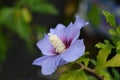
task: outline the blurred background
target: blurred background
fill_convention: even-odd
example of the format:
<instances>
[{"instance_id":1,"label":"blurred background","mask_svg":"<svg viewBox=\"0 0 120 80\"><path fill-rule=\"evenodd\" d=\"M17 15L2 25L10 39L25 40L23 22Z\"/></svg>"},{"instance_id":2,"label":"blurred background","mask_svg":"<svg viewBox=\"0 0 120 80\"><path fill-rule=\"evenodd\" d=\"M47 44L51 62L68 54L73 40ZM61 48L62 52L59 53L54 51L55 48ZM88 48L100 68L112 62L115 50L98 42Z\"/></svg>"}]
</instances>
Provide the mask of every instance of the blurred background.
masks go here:
<instances>
[{"instance_id":1,"label":"blurred background","mask_svg":"<svg viewBox=\"0 0 120 80\"><path fill-rule=\"evenodd\" d=\"M102 41L105 39L110 39L110 37L108 33L108 29L112 28L107 24L106 23L105 18L102 13L103 10L106 10L110 12L115 15L117 23L118 25L120 22L120 1L118 0L10 0L0 0L0 80L58 80L56 79L60 76L59 75L45 76L42 75L40 71L40 67L34 66L32 65L32 61L41 56L41 52L40 51L36 46L36 42L43 37L44 33L48 32L50 28L54 28L58 23L61 23L67 26L70 22L75 20L75 15L79 15L82 18L89 22L90 24L82 29L82 33L79 38L83 38L85 39L86 51L88 51L91 53L90 57L94 57L95 54L96 56L97 50L94 46L97 42ZM58 71L59 74L63 71Z\"/></svg>"}]
</instances>

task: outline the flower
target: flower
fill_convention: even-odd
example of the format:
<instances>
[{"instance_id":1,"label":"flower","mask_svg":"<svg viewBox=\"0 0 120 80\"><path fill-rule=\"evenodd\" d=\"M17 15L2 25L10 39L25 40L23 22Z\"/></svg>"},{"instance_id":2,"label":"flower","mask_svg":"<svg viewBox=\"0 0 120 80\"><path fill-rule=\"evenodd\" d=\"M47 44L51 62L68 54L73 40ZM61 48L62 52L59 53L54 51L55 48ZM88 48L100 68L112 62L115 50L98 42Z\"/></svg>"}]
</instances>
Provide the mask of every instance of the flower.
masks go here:
<instances>
[{"instance_id":1,"label":"flower","mask_svg":"<svg viewBox=\"0 0 120 80\"><path fill-rule=\"evenodd\" d=\"M45 34L45 36L42 40L38 41L37 45L38 47L41 51L43 55L42 57L36 59L33 63L33 65L41 66L42 68L42 73L45 75L49 75L53 73L57 68L57 67L65 64L69 62L72 62L76 60L81 57L84 53L85 52L85 48L84 44L83 39L78 39L79 35L80 35L80 31L82 27L88 24L88 22L86 22L83 20L78 16L76 16L76 19L74 23L75 24L71 23L66 27L64 25L60 24L57 25L56 28L52 29L49 30L51 31L47 34Z\"/></svg>"}]
</instances>

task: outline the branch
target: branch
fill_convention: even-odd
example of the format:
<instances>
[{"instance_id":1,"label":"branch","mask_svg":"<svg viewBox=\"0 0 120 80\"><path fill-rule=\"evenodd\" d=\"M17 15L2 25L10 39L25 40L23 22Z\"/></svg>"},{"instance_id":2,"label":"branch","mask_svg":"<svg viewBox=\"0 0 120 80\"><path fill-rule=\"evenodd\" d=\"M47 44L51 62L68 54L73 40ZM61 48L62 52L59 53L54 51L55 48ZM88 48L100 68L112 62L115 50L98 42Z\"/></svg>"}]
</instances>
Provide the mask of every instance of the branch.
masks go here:
<instances>
[{"instance_id":1,"label":"branch","mask_svg":"<svg viewBox=\"0 0 120 80\"><path fill-rule=\"evenodd\" d=\"M97 74L96 74L94 70L88 67L87 67L81 63L79 63L79 64L83 70L87 71L88 72L92 75L99 79L100 80L104 80L103 76L101 76ZM78 64L78 63L77 62L77 64Z\"/></svg>"}]
</instances>

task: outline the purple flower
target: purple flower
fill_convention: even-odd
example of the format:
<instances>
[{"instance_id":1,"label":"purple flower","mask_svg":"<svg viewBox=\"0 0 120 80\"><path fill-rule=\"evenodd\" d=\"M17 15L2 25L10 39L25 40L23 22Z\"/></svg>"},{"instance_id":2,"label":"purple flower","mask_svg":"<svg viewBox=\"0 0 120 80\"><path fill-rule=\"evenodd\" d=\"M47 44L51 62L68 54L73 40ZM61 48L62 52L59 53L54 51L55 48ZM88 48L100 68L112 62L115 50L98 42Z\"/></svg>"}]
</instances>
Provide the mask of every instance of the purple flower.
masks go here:
<instances>
[{"instance_id":1,"label":"purple flower","mask_svg":"<svg viewBox=\"0 0 120 80\"><path fill-rule=\"evenodd\" d=\"M81 57L84 53L85 52L85 48L84 44L83 39L78 39L79 35L80 35L80 31L82 27L88 24L88 22L86 22L83 20L78 16L76 16L76 20L74 24L70 23L68 26L68 27L63 26L65 25L59 24L57 25L55 29L50 29L50 32L47 34L45 34L45 37L37 43L38 48L40 49L43 55L42 57L36 59L33 63L33 65L43 66L42 67L42 73L45 75L49 75L53 73L57 68L57 67L65 64L69 62L72 62L76 60Z\"/></svg>"}]
</instances>

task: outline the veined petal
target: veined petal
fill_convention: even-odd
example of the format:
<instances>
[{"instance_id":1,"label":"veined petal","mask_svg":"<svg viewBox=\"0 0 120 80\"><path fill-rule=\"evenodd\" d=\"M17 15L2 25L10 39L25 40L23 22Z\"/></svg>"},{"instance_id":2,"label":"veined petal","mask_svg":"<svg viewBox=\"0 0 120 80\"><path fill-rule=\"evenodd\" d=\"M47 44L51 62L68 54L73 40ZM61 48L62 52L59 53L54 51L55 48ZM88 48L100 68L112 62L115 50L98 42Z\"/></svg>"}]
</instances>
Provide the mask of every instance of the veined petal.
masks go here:
<instances>
[{"instance_id":1,"label":"veined petal","mask_svg":"<svg viewBox=\"0 0 120 80\"><path fill-rule=\"evenodd\" d=\"M48 36L49 35L45 35L45 36L42 40L38 41L37 45L38 47L42 52L42 54L47 55L55 55L54 50L54 49L49 41Z\"/></svg>"},{"instance_id":2,"label":"veined petal","mask_svg":"<svg viewBox=\"0 0 120 80\"><path fill-rule=\"evenodd\" d=\"M43 56L41 57L40 57L34 60L32 64L34 65L41 66L44 60L46 60L46 59L50 57L48 56Z\"/></svg>"},{"instance_id":3,"label":"veined petal","mask_svg":"<svg viewBox=\"0 0 120 80\"><path fill-rule=\"evenodd\" d=\"M80 27L80 29L84 26L88 24L89 24L89 23L82 19L77 15L76 18L74 25L78 27Z\"/></svg>"},{"instance_id":4,"label":"veined petal","mask_svg":"<svg viewBox=\"0 0 120 80\"><path fill-rule=\"evenodd\" d=\"M61 66L68 63L68 62L62 59L61 59L59 63L59 66Z\"/></svg>"},{"instance_id":5,"label":"veined petal","mask_svg":"<svg viewBox=\"0 0 120 80\"><path fill-rule=\"evenodd\" d=\"M78 16L76 16L76 19L74 23L75 24L71 24L71 22L66 29L65 32L67 35L67 41L69 42L71 39L72 43L77 39L78 39L78 36L79 38L81 28L88 24L89 23L85 21Z\"/></svg>"},{"instance_id":6,"label":"veined petal","mask_svg":"<svg viewBox=\"0 0 120 80\"><path fill-rule=\"evenodd\" d=\"M85 52L85 48L83 40L77 40L72 44L70 46L64 53L60 54L60 55L62 58L63 59L68 62L71 62L76 60L81 57L84 53Z\"/></svg>"},{"instance_id":7,"label":"veined petal","mask_svg":"<svg viewBox=\"0 0 120 80\"><path fill-rule=\"evenodd\" d=\"M61 61L61 57L59 56L51 56L45 60L42 64L42 74L47 75L49 75L56 71L56 70L58 66L60 61Z\"/></svg>"},{"instance_id":8,"label":"veined petal","mask_svg":"<svg viewBox=\"0 0 120 80\"><path fill-rule=\"evenodd\" d=\"M64 38L64 34L65 36L64 32L65 26L62 24L58 24L55 29L50 29L50 33L57 35L59 38L63 40Z\"/></svg>"}]
</instances>

